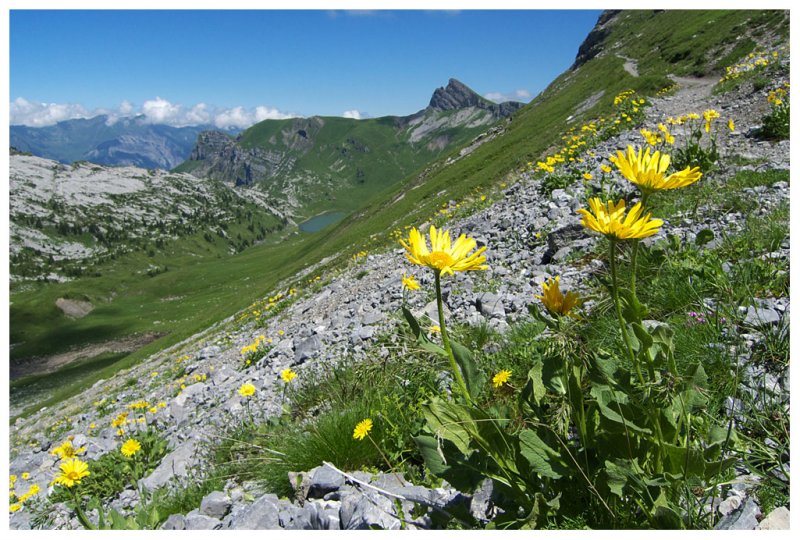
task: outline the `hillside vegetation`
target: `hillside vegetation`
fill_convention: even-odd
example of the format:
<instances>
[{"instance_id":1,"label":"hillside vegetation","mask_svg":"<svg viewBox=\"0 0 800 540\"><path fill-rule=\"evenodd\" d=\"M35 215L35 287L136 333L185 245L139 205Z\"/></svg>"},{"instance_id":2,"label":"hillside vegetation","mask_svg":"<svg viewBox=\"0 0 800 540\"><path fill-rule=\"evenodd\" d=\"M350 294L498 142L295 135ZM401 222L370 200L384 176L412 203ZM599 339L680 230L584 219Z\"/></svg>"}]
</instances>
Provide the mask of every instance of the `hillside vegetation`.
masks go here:
<instances>
[{"instance_id":1,"label":"hillside vegetation","mask_svg":"<svg viewBox=\"0 0 800 540\"><path fill-rule=\"evenodd\" d=\"M789 494L789 67L787 13L714 12L605 12L582 48L575 66L502 126L381 193L372 204L338 225L273 247L256 246L222 262L173 273L187 303L235 315L210 327L213 315L190 316L166 335L102 373L83 378L80 395L50 394L59 415L25 402L12 429L12 526L53 528L282 529L439 528L654 528L723 529L788 528ZM675 55L690 38L698 47ZM37 488L57 479L47 496Z\"/></svg>"}]
</instances>

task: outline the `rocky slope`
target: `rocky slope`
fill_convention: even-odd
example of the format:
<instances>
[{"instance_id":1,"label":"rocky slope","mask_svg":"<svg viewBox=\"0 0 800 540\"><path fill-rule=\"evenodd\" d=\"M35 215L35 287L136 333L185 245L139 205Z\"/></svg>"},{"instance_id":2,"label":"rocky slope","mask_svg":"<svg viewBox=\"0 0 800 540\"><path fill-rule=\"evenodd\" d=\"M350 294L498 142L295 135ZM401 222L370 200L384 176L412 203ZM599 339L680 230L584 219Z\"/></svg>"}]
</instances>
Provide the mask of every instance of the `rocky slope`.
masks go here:
<instances>
[{"instance_id":1,"label":"rocky slope","mask_svg":"<svg viewBox=\"0 0 800 540\"><path fill-rule=\"evenodd\" d=\"M172 169L187 159L199 133L213 127L207 125L176 127L145 122L144 117L128 117L112 120L106 114L87 119L66 120L51 126L37 128L13 124L10 128L10 144L18 150L65 163L84 160L103 165L116 166L133 166L147 168Z\"/></svg>"},{"instance_id":2,"label":"rocky slope","mask_svg":"<svg viewBox=\"0 0 800 540\"><path fill-rule=\"evenodd\" d=\"M509 116L524 104L515 102L496 104L483 98L459 81L451 79L447 86L435 90L428 107L410 116L358 120L332 117L315 117L284 120L265 120L233 138L217 131L201 133L189 158L178 170L236 185L254 185L268 194L277 204L298 216L326 209L352 209L376 193L482 132L489 126Z\"/></svg>"},{"instance_id":3,"label":"rocky slope","mask_svg":"<svg viewBox=\"0 0 800 540\"><path fill-rule=\"evenodd\" d=\"M250 210L276 227L286 222L283 213L271 205L263 195L200 179L190 175L130 167L106 167L84 162L67 165L34 156L10 155L10 252L12 281L44 279L61 282L101 262L135 250L143 250L196 233L217 235L223 226L238 220L241 212Z\"/></svg>"},{"instance_id":4,"label":"rocky slope","mask_svg":"<svg viewBox=\"0 0 800 540\"><path fill-rule=\"evenodd\" d=\"M168 437L173 450L142 484L150 489L185 479L204 469L204 457L196 450L216 438L225 425L242 420L245 410L237 389L246 380L257 386L256 408L267 416L279 414L281 395L279 372L290 365L302 377L313 377L316 370L346 354L389 356L387 348L374 345L377 336L387 336L398 354L408 345L396 337L401 303L400 275L409 267L400 247L384 253L372 254L337 273L323 276L319 282L261 329L231 319L153 357L112 380L99 382L92 389L64 404L61 413L69 416L68 423L45 410L11 426L11 473L30 471L31 480L46 486L55 472L54 459L46 452L60 440L45 433L57 421L62 435L76 434L75 445L86 445L89 460L117 448L119 443L109 423L125 405L139 399L166 402L166 407L150 420ZM503 189L498 201L474 215L447 223L450 230L468 233L487 247L489 271L460 275L447 283L446 301L453 320L474 324L487 323L502 334L510 323L524 316L546 277L560 274L562 288L582 291L605 264L599 260L580 260L599 240L578 227L576 209L585 206L586 186L580 183L546 193L530 173L522 173L518 182ZM492 504L489 490L466 496L446 487L437 489L415 488L388 475L347 477L326 466L304 475L294 503L260 491L256 486L228 484L224 493L210 493L196 511L170 517L164 528L180 529L245 528L399 528L400 520L393 501L422 500L435 509L464 503L477 519L486 519ZM745 88L737 93L712 96L711 81L682 79L674 96L656 99L646 113L649 127L677 114L715 108L736 122L736 131L720 139L721 169L702 181L724 184L740 169L789 169L789 144L760 141L751 136L763 113L766 92ZM736 480L727 487L726 497L709 509L724 517L719 523L722 528L757 528L759 509L751 490L759 480L742 468ZM688 215L671 216L664 229L691 242L701 229L712 229L716 238L742 230L746 216L737 211L723 215L714 208L702 208L700 221ZM767 329L789 315L789 298L763 299L757 306L742 306L742 341L747 351L762 339ZM743 391L766 390L771 400L788 404L788 373L749 364L747 352L739 360L745 374ZM769 187L748 188L754 216L764 215L789 201L789 184L780 181ZM601 144L586 164L598 176L603 157L629 144L641 144L641 136L631 130ZM255 365L243 369L239 350L261 333L275 339L268 353ZM185 364L186 388L176 396L177 382L151 375L168 372L178 359ZM53 527L74 528L77 522L61 505L53 512ZM435 306L416 295L411 300L415 312L435 318ZM127 490L113 505L131 508L139 495ZM26 528L30 515L23 511L12 515L11 527ZM116 400L116 407L97 409L85 405L100 400ZM789 259L788 240L769 257ZM421 517L417 526L429 526L432 512ZM619 180L615 187L625 193L631 187ZM430 287L431 277L421 274L422 287ZM746 165L732 166L734 158L746 160ZM100 427L85 436L90 422ZM124 383L132 378L140 383L132 388ZM665 230L648 243L666 237Z\"/></svg>"}]
</instances>

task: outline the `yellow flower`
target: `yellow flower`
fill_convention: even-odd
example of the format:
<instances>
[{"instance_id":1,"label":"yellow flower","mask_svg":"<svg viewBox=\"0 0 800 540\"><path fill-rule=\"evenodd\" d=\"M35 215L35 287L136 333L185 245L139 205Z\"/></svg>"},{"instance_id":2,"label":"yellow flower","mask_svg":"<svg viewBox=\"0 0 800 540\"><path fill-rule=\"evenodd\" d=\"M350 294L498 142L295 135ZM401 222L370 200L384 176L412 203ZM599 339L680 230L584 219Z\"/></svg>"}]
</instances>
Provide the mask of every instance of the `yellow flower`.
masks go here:
<instances>
[{"instance_id":1,"label":"yellow flower","mask_svg":"<svg viewBox=\"0 0 800 540\"><path fill-rule=\"evenodd\" d=\"M441 331L441 329L439 325L431 325L429 329L431 333L440 333Z\"/></svg>"},{"instance_id":2,"label":"yellow flower","mask_svg":"<svg viewBox=\"0 0 800 540\"><path fill-rule=\"evenodd\" d=\"M611 173L612 169L610 166L603 164L605 165L601 165L600 168L602 172L607 174Z\"/></svg>"},{"instance_id":3,"label":"yellow flower","mask_svg":"<svg viewBox=\"0 0 800 540\"><path fill-rule=\"evenodd\" d=\"M405 288L409 290L419 290L420 286L416 279L413 275L408 276L404 273L401 279L402 285Z\"/></svg>"},{"instance_id":4,"label":"yellow flower","mask_svg":"<svg viewBox=\"0 0 800 540\"><path fill-rule=\"evenodd\" d=\"M583 217L580 222L584 227L598 232L612 239L621 240L643 238L657 234L663 221L659 219L650 219L651 213L642 217L642 208L640 202L633 206L625 218L625 201L621 198L617 204L610 200L605 204L598 198L590 198L589 203L591 211L584 209L577 210Z\"/></svg>"},{"instance_id":5,"label":"yellow flower","mask_svg":"<svg viewBox=\"0 0 800 540\"><path fill-rule=\"evenodd\" d=\"M617 155L611 159L623 176L636 185L644 192L652 192L667 189L674 189L684 187L698 181L702 175L698 167L688 168L665 177L665 173L671 162L670 156L656 151L651 155L649 147L644 153L640 147L637 153L629 144L626 155L621 151L617 151Z\"/></svg>"},{"instance_id":6,"label":"yellow flower","mask_svg":"<svg viewBox=\"0 0 800 540\"><path fill-rule=\"evenodd\" d=\"M79 484L84 477L89 476L88 464L76 458L63 462L60 464L61 474L54 479L54 482L69 488L73 487L75 484Z\"/></svg>"},{"instance_id":7,"label":"yellow flower","mask_svg":"<svg viewBox=\"0 0 800 540\"><path fill-rule=\"evenodd\" d=\"M21 478L24 480L28 480L30 478L30 474L28 472L24 472L21 474Z\"/></svg>"},{"instance_id":8,"label":"yellow flower","mask_svg":"<svg viewBox=\"0 0 800 540\"><path fill-rule=\"evenodd\" d=\"M512 371L504 369L495 374L492 380L492 383L495 388L499 388L509 380L512 374Z\"/></svg>"},{"instance_id":9,"label":"yellow flower","mask_svg":"<svg viewBox=\"0 0 800 540\"><path fill-rule=\"evenodd\" d=\"M256 390L255 386L250 383L244 383L238 390L239 394L243 397L249 397L255 394Z\"/></svg>"},{"instance_id":10,"label":"yellow flower","mask_svg":"<svg viewBox=\"0 0 800 540\"><path fill-rule=\"evenodd\" d=\"M282 380L286 383L290 383L293 379L297 377L297 374L292 369L288 368L283 370L282 370L280 374Z\"/></svg>"},{"instance_id":11,"label":"yellow flower","mask_svg":"<svg viewBox=\"0 0 800 540\"><path fill-rule=\"evenodd\" d=\"M415 227L410 230L408 241L399 241L407 251L406 256L411 263L432 268L438 274L452 274L472 270L486 270L488 266L481 264L486 260L482 253L486 250L485 245L470 255L469 252L476 248L476 240L467 237L463 234L451 245L450 231L444 230L436 230L435 226L431 226L429 232L431 247L429 252L426 240Z\"/></svg>"},{"instance_id":12,"label":"yellow flower","mask_svg":"<svg viewBox=\"0 0 800 540\"><path fill-rule=\"evenodd\" d=\"M29 497L38 494L40 490L40 488L38 484L32 484L29 488L29 489L26 495Z\"/></svg>"},{"instance_id":13,"label":"yellow flower","mask_svg":"<svg viewBox=\"0 0 800 540\"><path fill-rule=\"evenodd\" d=\"M541 300L546 309L552 314L560 316L569 315L571 310L583 302L574 292L570 291L565 295L562 294L559 287L560 283L560 275L547 281L542 285L543 291L543 296L536 295L535 297Z\"/></svg>"},{"instance_id":14,"label":"yellow flower","mask_svg":"<svg viewBox=\"0 0 800 540\"><path fill-rule=\"evenodd\" d=\"M132 456L141 449L141 444L137 440L133 439L129 439L121 446L120 450L123 455L127 457L131 457Z\"/></svg>"},{"instance_id":15,"label":"yellow flower","mask_svg":"<svg viewBox=\"0 0 800 540\"><path fill-rule=\"evenodd\" d=\"M582 175L585 180L592 180L593 177L592 174L587 172Z\"/></svg>"},{"instance_id":16,"label":"yellow flower","mask_svg":"<svg viewBox=\"0 0 800 540\"><path fill-rule=\"evenodd\" d=\"M158 411L158 407L151 407L149 410L150 413L152 414L156 414Z\"/></svg>"},{"instance_id":17,"label":"yellow flower","mask_svg":"<svg viewBox=\"0 0 800 540\"><path fill-rule=\"evenodd\" d=\"M353 438L357 440L362 440L368 435L372 428L373 424L371 419L365 419L358 423L354 430L353 434Z\"/></svg>"},{"instance_id":18,"label":"yellow flower","mask_svg":"<svg viewBox=\"0 0 800 540\"><path fill-rule=\"evenodd\" d=\"M284 330L278 330L277 334L279 335L277 336L283 336L285 334Z\"/></svg>"},{"instance_id":19,"label":"yellow flower","mask_svg":"<svg viewBox=\"0 0 800 540\"><path fill-rule=\"evenodd\" d=\"M118 415L116 419L112 421L112 427L120 427L120 426L125 424L128 414L128 412L123 412Z\"/></svg>"},{"instance_id":20,"label":"yellow flower","mask_svg":"<svg viewBox=\"0 0 800 540\"><path fill-rule=\"evenodd\" d=\"M51 451L51 455L57 456L61 459L68 459L73 458L80 454L85 453L86 447L74 448L70 440L66 440L63 444L55 448Z\"/></svg>"},{"instance_id":21,"label":"yellow flower","mask_svg":"<svg viewBox=\"0 0 800 540\"><path fill-rule=\"evenodd\" d=\"M11 474L9 477L9 481L11 488L15 484L18 478L17 475Z\"/></svg>"},{"instance_id":22,"label":"yellow flower","mask_svg":"<svg viewBox=\"0 0 800 540\"><path fill-rule=\"evenodd\" d=\"M735 129L735 125L733 119L729 119L727 126L732 133Z\"/></svg>"},{"instance_id":23,"label":"yellow flower","mask_svg":"<svg viewBox=\"0 0 800 540\"><path fill-rule=\"evenodd\" d=\"M9 510L12 513L14 513L20 510L21 509L21 505L22 504L16 503L10 505Z\"/></svg>"}]
</instances>

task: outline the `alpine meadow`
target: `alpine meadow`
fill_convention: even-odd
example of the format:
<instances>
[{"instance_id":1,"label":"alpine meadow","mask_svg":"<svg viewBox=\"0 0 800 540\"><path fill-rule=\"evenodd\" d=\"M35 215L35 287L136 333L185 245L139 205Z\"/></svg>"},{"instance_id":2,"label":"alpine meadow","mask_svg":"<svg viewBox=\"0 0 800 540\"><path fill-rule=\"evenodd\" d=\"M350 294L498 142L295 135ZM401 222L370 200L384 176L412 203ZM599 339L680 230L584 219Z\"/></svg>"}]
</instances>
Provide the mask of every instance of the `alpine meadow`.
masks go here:
<instances>
[{"instance_id":1,"label":"alpine meadow","mask_svg":"<svg viewBox=\"0 0 800 540\"><path fill-rule=\"evenodd\" d=\"M324 529L583 529L788 530L790 513L789 296L790 27L788 10L605 10L574 54L574 63L528 102L488 99L457 73L448 74L414 114L377 117L260 115L249 126L155 124L145 116L69 118L46 126L11 125L9 208L10 271L10 529Z\"/></svg>"}]
</instances>

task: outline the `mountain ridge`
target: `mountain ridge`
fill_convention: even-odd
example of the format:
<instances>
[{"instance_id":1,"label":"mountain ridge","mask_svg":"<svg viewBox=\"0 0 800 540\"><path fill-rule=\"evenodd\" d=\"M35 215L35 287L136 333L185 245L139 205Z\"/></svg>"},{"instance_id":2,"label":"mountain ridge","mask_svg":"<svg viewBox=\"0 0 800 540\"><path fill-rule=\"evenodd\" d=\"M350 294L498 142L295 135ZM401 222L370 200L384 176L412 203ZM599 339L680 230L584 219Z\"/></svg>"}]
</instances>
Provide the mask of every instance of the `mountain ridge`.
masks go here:
<instances>
[{"instance_id":1,"label":"mountain ridge","mask_svg":"<svg viewBox=\"0 0 800 540\"><path fill-rule=\"evenodd\" d=\"M174 170L208 177L235 185L253 185L264 191L297 216L310 215L325 210L350 210L413 171L478 135L496 122L502 121L524 105L518 102L492 103L455 79L450 79L447 86L435 90L427 107L408 116L387 116L360 120L323 116L277 120L265 120L232 137L213 132L200 133L188 160Z\"/></svg>"}]
</instances>

